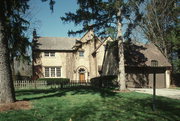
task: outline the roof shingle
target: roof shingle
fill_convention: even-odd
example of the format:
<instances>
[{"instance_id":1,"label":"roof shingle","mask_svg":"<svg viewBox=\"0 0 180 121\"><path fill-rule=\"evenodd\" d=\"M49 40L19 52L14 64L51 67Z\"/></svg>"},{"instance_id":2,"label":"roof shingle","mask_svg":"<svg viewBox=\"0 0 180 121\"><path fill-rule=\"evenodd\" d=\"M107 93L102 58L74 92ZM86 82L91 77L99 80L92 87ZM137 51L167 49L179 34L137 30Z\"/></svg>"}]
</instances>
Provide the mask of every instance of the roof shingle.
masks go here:
<instances>
[{"instance_id":1,"label":"roof shingle","mask_svg":"<svg viewBox=\"0 0 180 121\"><path fill-rule=\"evenodd\" d=\"M39 37L37 40L37 45L38 45L37 49L44 50L72 50L72 48L75 44L75 42L78 38L61 37Z\"/></svg>"}]
</instances>

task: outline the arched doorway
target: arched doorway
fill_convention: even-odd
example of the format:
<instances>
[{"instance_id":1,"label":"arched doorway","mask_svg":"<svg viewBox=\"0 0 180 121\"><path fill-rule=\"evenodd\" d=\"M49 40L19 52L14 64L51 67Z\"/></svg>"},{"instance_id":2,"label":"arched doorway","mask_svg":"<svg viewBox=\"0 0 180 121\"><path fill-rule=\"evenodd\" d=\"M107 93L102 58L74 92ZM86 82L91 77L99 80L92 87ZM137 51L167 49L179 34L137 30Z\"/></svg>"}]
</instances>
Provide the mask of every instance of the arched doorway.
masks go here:
<instances>
[{"instance_id":1,"label":"arched doorway","mask_svg":"<svg viewBox=\"0 0 180 121\"><path fill-rule=\"evenodd\" d=\"M80 68L78 72L79 74L79 82L86 82L85 77L85 73L86 73L84 68Z\"/></svg>"}]
</instances>

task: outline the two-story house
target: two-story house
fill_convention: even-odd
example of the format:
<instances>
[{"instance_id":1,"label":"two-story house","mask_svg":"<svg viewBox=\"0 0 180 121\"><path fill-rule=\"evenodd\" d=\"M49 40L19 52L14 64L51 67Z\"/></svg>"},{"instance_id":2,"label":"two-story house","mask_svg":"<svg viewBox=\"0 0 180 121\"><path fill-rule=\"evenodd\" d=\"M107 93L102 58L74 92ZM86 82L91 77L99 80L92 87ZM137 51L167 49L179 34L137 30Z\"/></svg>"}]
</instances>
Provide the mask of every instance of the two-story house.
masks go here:
<instances>
[{"instance_id":1,"label":"two-story house","mask_svg":"<svg viewBox=\"0 0 180 121\"><path fill-rule=\"evenodd\" d=\"M95 36L93 30L89 30L82 38L78 38L56 37L35 37L34 39L33 56L33 75L34 79L41 78L70 78L70 80L74 80L83 82L86 81L86 82L92 78L100 75L104 56L106 42L109 41L113 41L110 37L102 39Z\"/></svg>"},{"instance_id":2,"label":"two-story house","mask_svg":"<svg viewBox=\"0 0 180 121\"><path fill-rule=\"evenodd\" d=\"M117 44L113 47L106 46L108 41L114 41L110 37L104 38L100 38L94 35L93 30L89 30L82 38L52 37L34 37L33 56L33 79L42 78L68 78L77 82L88 82L91 78L96 77L102 75L117 75L118 69L118 55ZM125 48L125 62L126 82L128 87L152 87L153 73L156 73L157 82L156 86L160 88L169 87L170 81L170 77L171 65L168 61L155 45L151 43L147 44L131 44ZM156 62L158 66L155 71L151 64L152 62Z\"/></svg>"}]
</instances>

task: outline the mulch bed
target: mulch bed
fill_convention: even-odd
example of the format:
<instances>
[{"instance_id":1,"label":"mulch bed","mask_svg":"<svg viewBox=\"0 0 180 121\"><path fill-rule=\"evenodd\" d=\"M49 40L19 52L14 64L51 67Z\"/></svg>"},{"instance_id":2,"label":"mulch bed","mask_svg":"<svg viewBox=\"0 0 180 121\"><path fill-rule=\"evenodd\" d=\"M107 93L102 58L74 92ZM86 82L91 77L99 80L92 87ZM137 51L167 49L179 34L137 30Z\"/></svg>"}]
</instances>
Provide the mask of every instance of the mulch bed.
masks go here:
<instances>
[{"instance_id":1,"label":"mulch bed","mask_svg":"<svg viewBox=\"0 0 180 121\"><path fill-rule=\"evenodd\" d=\"M32 105L31 107L31 102L29 101L16 101L18 102L4 104L0 104L0 112L12 110L26 110L31 109Z\"/></svg>"}]
</instances>

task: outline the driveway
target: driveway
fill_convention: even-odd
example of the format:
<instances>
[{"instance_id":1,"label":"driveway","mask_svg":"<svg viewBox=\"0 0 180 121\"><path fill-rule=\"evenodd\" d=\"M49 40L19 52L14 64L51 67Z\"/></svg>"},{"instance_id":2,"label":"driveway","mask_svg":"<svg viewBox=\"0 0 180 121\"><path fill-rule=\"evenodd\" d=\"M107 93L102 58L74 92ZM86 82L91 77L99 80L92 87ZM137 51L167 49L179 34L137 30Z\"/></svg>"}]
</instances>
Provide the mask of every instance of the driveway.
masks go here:
<instances>
[{"instance_id":1,"label":"driveway","mask_svg":"<svg viewBox=\"0 0 180 121\"><path fill-rule=\"evenodd\" d=\"M180 99L180 90L174 89L169 89L163 88L165 89L156 89L156 95L161 96L162 96L175 99ZM153 89L151 88L152 89L146 88L128 88L129 90L141 93L153 94Z\"/></svg>"}]
</instances>

